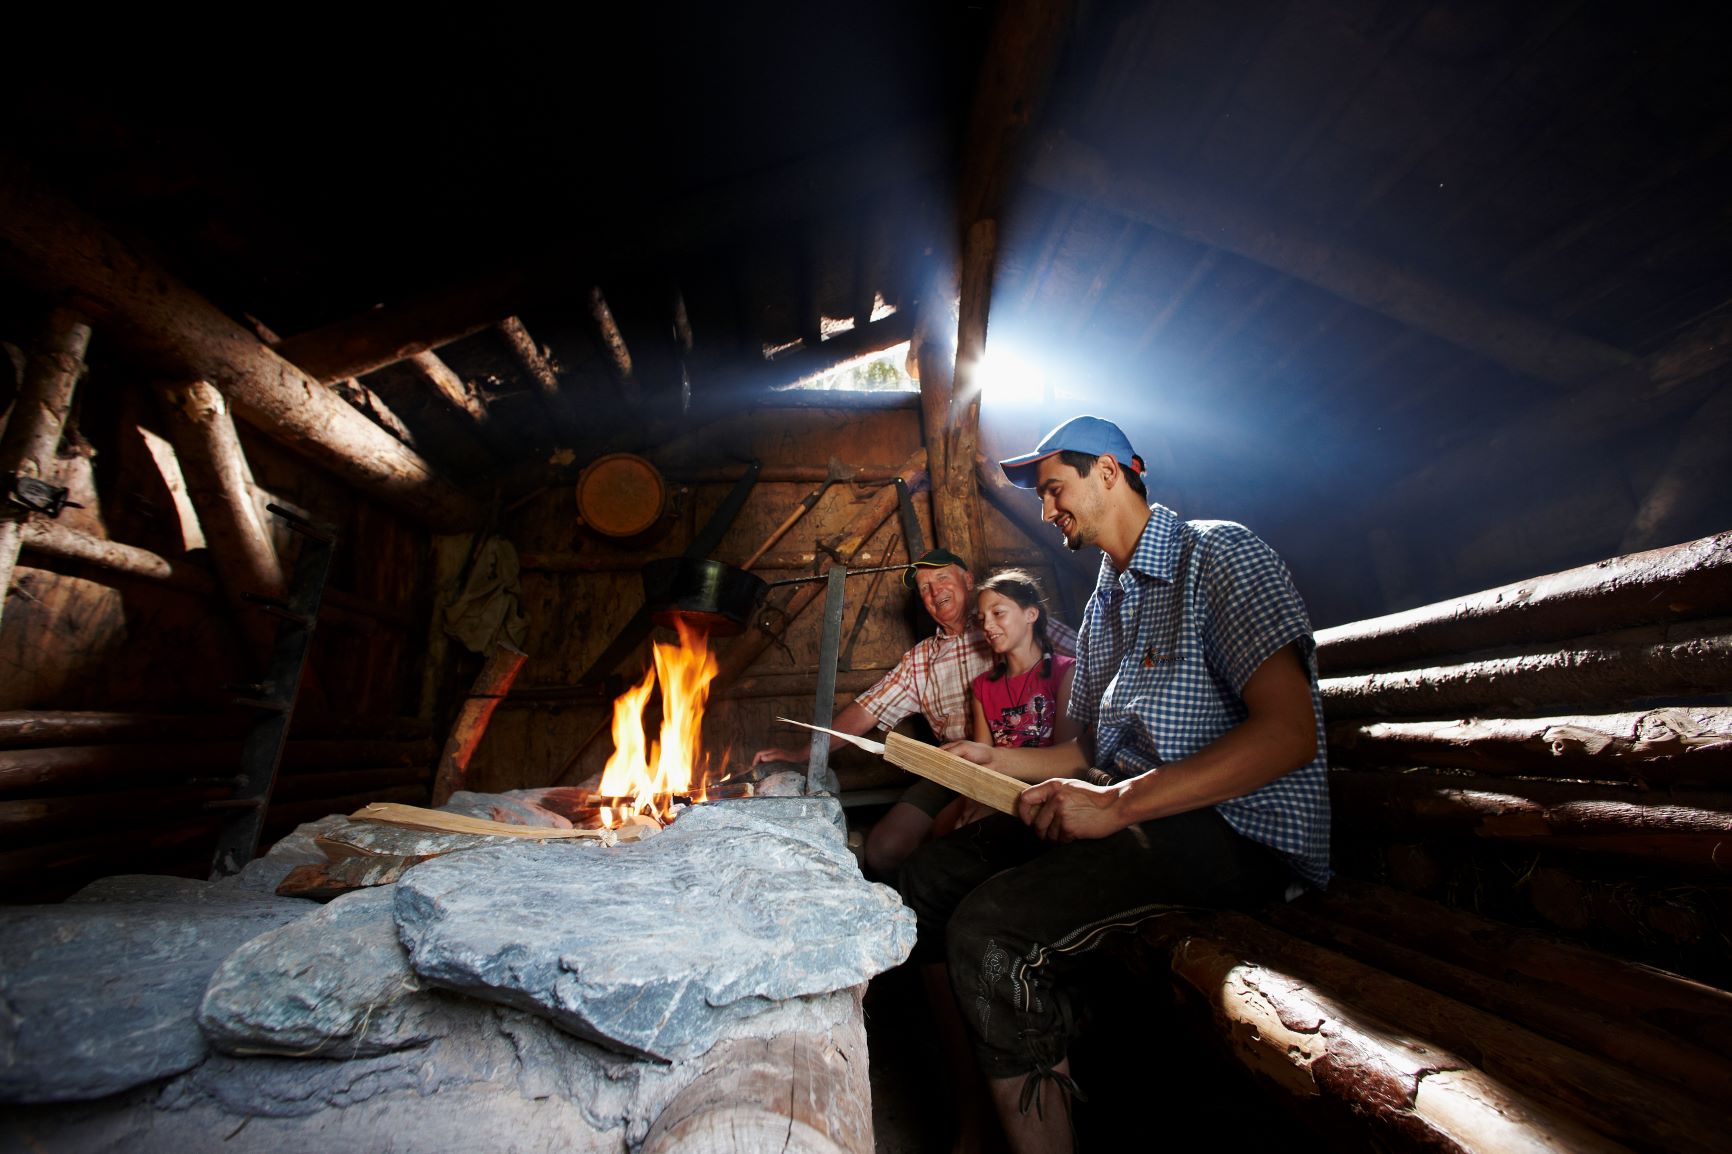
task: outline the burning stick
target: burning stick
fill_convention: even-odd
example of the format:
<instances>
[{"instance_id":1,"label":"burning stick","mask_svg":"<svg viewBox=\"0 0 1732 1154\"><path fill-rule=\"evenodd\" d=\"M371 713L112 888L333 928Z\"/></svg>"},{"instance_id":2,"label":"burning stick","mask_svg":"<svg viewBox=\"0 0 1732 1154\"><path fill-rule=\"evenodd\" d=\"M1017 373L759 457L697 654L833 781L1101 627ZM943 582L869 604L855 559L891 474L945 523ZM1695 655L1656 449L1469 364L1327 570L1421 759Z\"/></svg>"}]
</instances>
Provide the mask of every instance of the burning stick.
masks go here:
<instances>
[{"instance_id":1,"label":"burning stick","mask_svg":"<svg viewBox=\"0 0 1732 1154\"><path fill-rule=\"evenodd\" d=\"M939 784L1003 813L1015 814L1018 797L1027 786L1024 782L966 760L939 748L915 741L893 732L888 733L883 743L778 716L780 721L830 734L871 753L882 756L892 764Z\"/></svg>"}]
</instances>

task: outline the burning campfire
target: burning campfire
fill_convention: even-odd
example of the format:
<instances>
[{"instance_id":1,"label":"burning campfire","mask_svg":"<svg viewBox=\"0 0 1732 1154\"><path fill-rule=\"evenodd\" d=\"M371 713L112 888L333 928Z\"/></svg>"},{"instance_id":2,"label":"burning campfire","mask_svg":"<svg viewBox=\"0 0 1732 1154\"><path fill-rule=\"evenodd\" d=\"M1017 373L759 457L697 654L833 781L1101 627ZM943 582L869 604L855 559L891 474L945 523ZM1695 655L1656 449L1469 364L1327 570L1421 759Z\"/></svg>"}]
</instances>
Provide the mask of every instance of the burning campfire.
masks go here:
<instances>
[{"instance_id":1,"label":"burning campfire","mask_svg":"<svg viewBox=\"0 0 1732 1154\"><path fill-rule=\"evenodd\" d=\"M673 819L675 800L705 801L709 767L701 743L702 723L710 686L719 666L709 649L707 633L676 617L677 644L654 643L653 664L642 680L615 700L612 730L615 748L605 767L600 787L601 795L629 802L600 807L600 820L607 829L634 823L665 824ZM648 741L643 718L658 682L661 690L662 718L658 739Z\"/></svg>"}]
</instances>

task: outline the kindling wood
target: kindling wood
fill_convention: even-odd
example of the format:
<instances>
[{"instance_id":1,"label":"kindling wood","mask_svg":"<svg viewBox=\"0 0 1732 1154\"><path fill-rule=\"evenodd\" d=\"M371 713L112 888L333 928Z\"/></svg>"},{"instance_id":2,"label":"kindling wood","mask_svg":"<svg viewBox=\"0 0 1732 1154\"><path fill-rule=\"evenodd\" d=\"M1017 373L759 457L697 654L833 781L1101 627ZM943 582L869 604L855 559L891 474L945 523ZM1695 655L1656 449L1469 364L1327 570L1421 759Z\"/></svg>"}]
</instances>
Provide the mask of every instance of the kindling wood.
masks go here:
<instances>
[{"instance_id":1,"label":"kindling wood","mask_svg":"<svg viewBox=\"0 0 1732 1154\"><path fill-rule=\"evenodd\" d=\"M1026 783L975 764L939 748L915 741L891 730L886 734L884 758L894 764L1003 813L1016 814L1017 800L1027 787Z\"/></svg>"}]
</instances>

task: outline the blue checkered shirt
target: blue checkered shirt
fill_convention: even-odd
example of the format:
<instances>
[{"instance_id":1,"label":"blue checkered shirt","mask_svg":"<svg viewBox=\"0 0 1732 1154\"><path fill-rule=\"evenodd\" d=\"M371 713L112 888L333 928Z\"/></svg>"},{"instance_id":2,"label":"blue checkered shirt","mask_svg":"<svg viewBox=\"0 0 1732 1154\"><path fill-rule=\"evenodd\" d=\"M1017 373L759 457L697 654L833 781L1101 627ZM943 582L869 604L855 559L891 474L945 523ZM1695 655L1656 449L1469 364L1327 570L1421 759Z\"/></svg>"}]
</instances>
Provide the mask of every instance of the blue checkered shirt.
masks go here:
<instances>
[{"instance_id":1,"label":"blue checkered shirt","mask_svg":"<svg viewBox=\"0 0 1732 1154\"><path fill-rule=\"evenodd\" d=\"M1283 647L1295 643L1307 666L1319 744L1315 760L1250 793L1218 804L1215 809L1242 835L1279 850L1304 880L1321 888L1329 879L1329 811L1323 721L1311 627L1305 608L1279 555L1242 525L1220 521L1181 522L1173 511L1157 503L1123 573L1104 555L1095 591L1087 604L1079 640L1069 716L1094 730L1094 763L1121 781L1191 755L1243 722L1249 714L1240 692L1259 665Z\"/></svg>"}]
</instances>

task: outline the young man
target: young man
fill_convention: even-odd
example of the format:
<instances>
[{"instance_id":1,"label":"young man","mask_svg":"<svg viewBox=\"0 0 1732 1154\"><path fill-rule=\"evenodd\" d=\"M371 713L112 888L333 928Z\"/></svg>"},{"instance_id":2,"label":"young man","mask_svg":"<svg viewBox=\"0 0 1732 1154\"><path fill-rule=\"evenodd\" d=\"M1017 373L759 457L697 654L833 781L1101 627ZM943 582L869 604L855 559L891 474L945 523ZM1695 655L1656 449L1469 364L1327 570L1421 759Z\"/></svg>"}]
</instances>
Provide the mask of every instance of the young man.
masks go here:
<instances>
[{"instance_id":1,"label":"young man","mask_svg":"<svg viewBox=\"0 0 1732 1154\"><path fill-rule=\"evenodd\" d=\"M965 560L949 550L934 548L912 562L904 576L904 586L916 589L926 610L938 625L938 633L917 643L892 670L840 712L830 728L860 736L875 727L888 730L915 712L923 714L940 743L959 740L968 735L970 683L992 665L992 650L975 622L974 580ZM937 815L957 794L922 780L909 788L869 833L865 849L868 869L893 881L900 866L927 836ZM805 763L811 746L760 749L752 763L774 760ZM1074 650L1075 632L1053 621L1048 630L1056 650L1069 656ZM840 738L830 738L832 751L842 745Z\"/></svg>"},{"instance_id":2,"label":"young man","mask_svg":"<svg viewBox=\"0 0 1732 1154\"><path fill-rule=\"evenodd\" d=\"M1322 887L1328 880L1328 811L1322 721L1309 620L1283 563L1245 527L1227 522L1182 522L1169 508L1148 504L1140 460L1116 424L1084 415L1056 427L1030 452L1000 463L1012 483L1039 493L1043 512L1073 550L1097 546L1104 556L1080 635L1070 714L1087 729L1078 741L1043 749L1000 749L967 742L947 746L959 755L1036 783L1021 796L1017 816L999 815L920 849L901 871L901 892L920 917L920 953L944 949L952 982L1013 1151L1069 1150L1067 1037L1074 958L1113 929L1128 929L1170 907L1251 907L1279 898L1295 879ZM1092 766L1099 785L1072 776Z\"/></svg>"}]
</instances>

